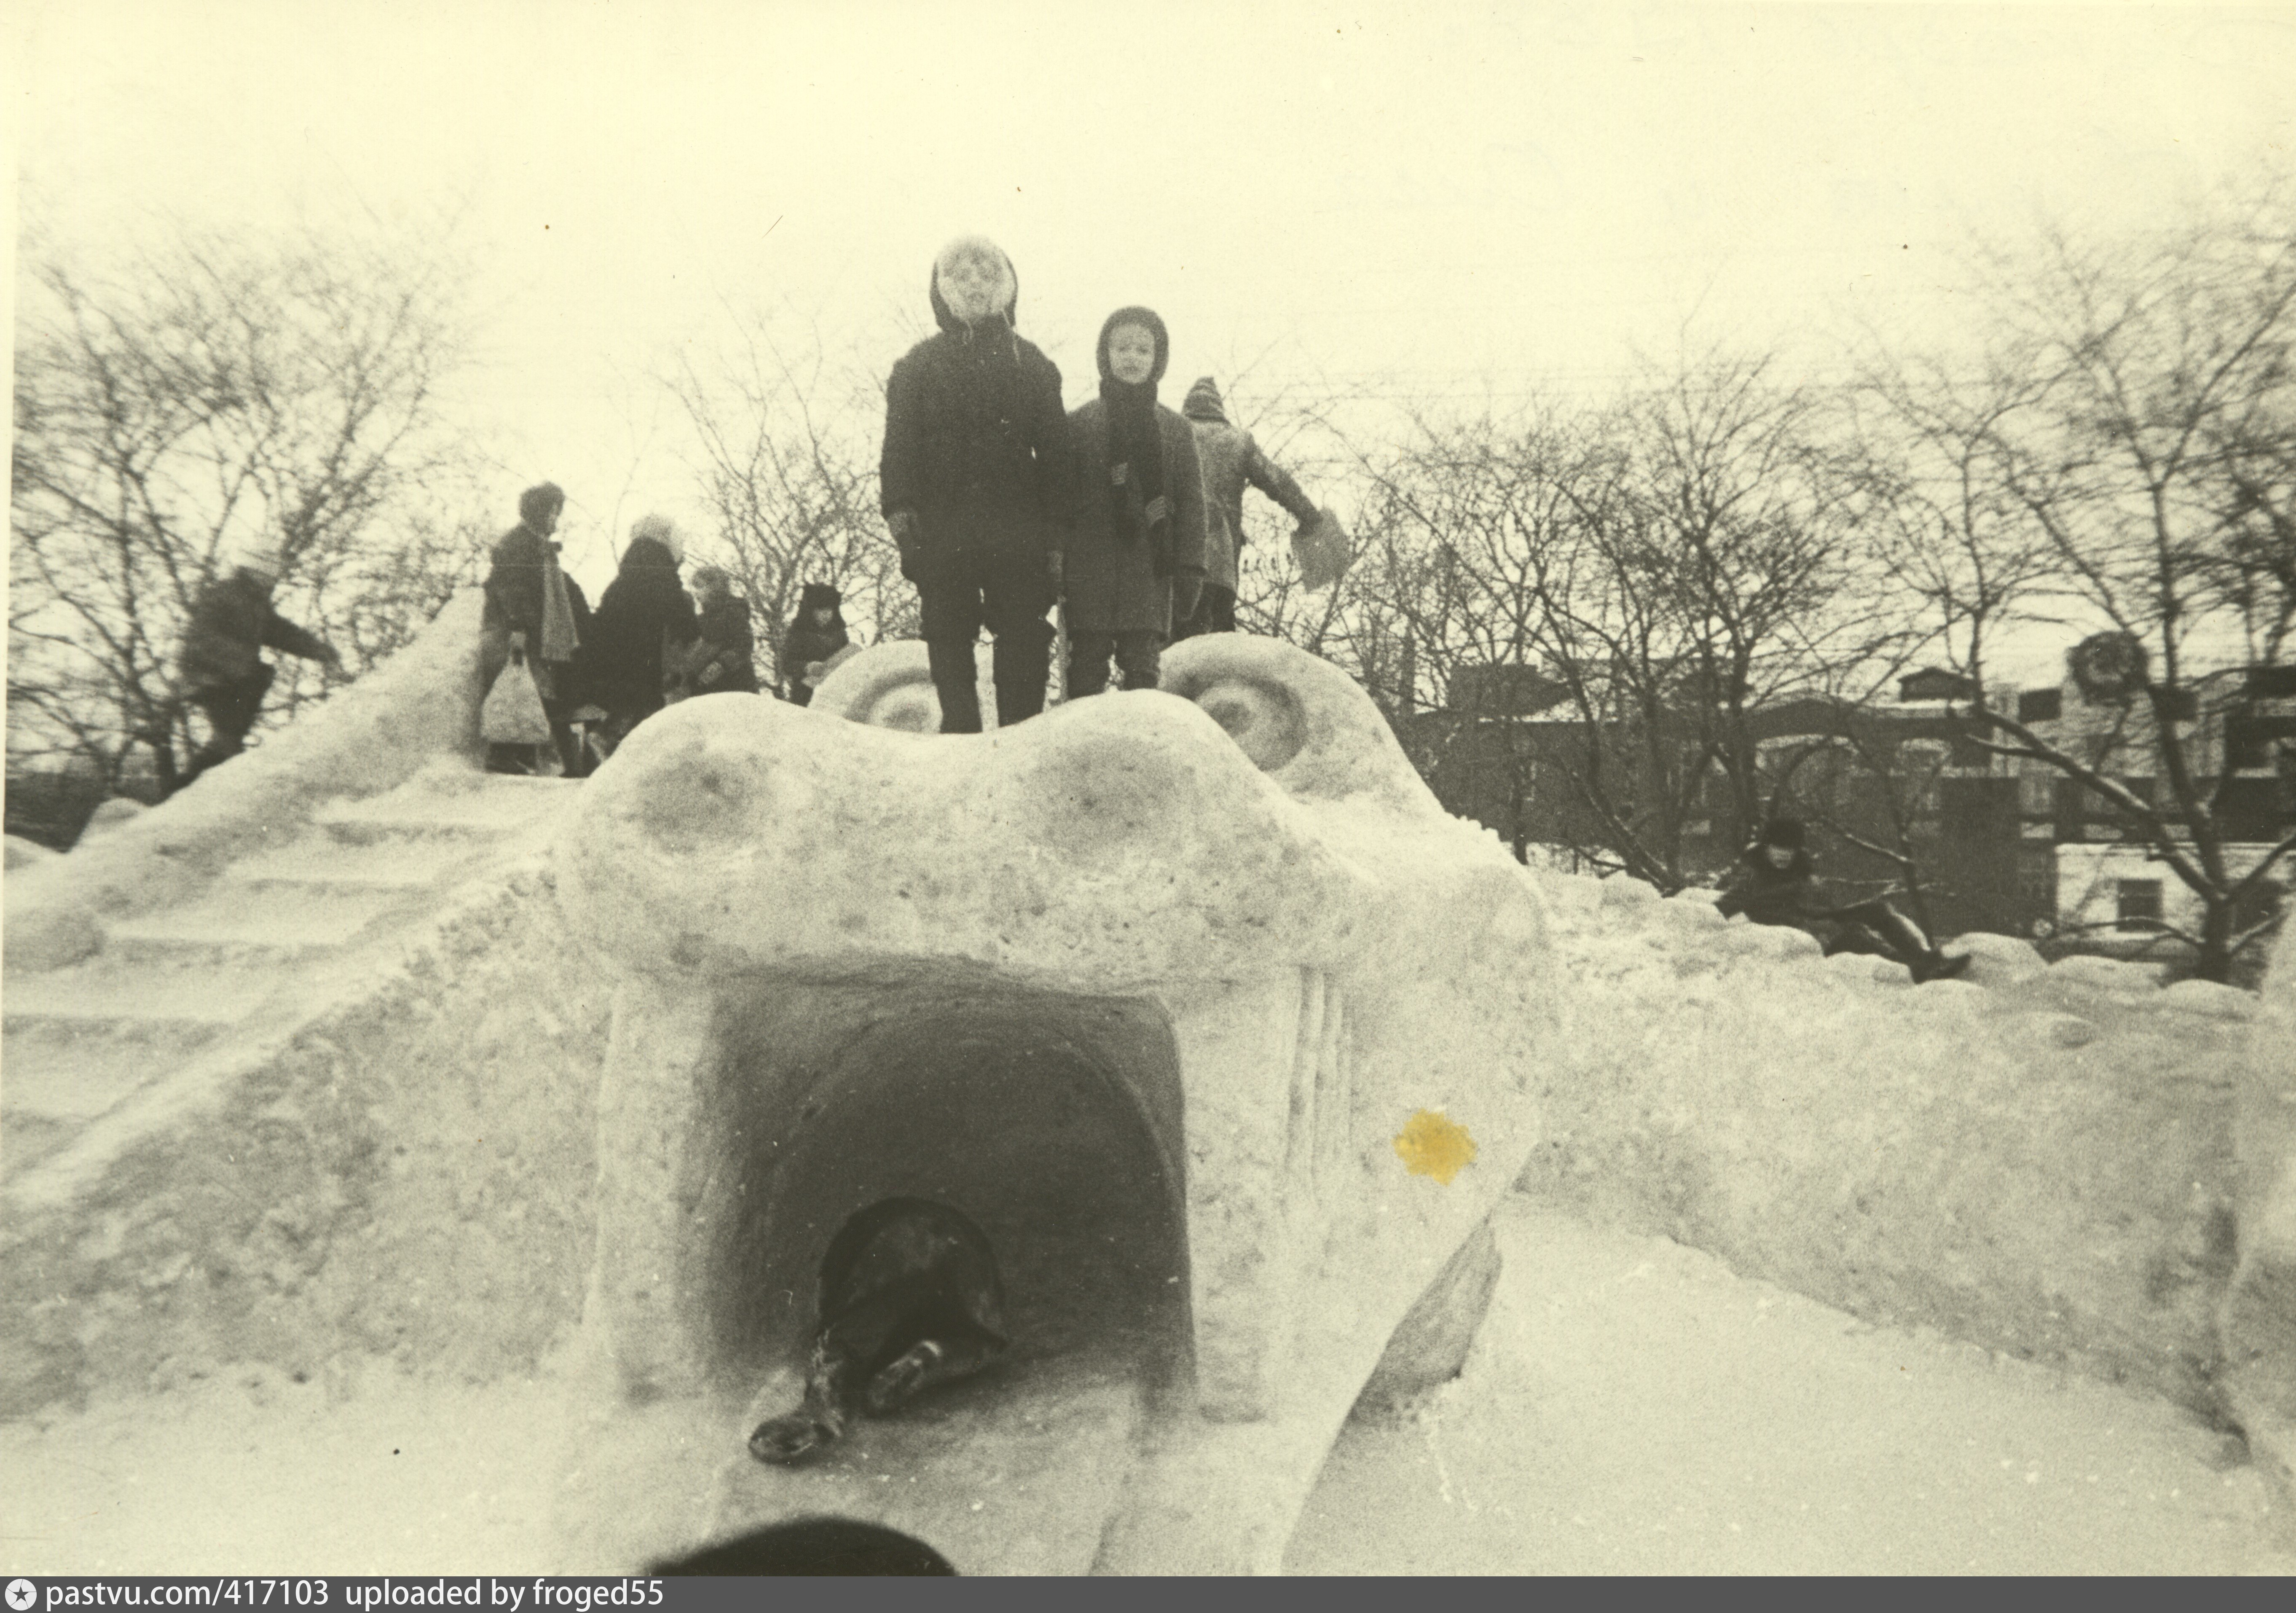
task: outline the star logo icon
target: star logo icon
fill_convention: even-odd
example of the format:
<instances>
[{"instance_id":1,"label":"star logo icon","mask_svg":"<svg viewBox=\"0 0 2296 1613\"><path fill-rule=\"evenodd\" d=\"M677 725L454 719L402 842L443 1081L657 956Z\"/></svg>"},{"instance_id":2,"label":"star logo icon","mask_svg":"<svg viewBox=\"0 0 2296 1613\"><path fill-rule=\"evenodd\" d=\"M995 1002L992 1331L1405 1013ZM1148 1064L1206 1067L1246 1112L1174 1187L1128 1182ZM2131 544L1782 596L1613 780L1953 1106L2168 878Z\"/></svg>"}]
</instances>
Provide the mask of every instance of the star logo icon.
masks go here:
<instances>
[{"instance_id":1,"label":"star logo icon","mask_svg":"<svg viewBox=\"0 0 2296 1613\"><path fill-rule=\"evenodd\" d=\"M19 1577L11 1580L5 1589L6 1606L14 1613L27 1613L35 1604L37 1598L37 1588L31 1580Z\"/></svg>"}]
</instances>

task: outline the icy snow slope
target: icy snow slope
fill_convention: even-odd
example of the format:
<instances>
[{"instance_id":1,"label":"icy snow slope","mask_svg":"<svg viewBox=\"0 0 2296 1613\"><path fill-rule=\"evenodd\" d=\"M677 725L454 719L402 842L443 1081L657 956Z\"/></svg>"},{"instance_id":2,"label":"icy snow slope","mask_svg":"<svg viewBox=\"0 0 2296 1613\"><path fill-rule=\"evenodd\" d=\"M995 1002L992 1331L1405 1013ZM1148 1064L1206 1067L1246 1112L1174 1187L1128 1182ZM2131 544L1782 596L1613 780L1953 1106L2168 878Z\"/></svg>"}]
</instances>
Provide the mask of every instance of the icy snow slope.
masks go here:
<instances>
[{"instance_id":1,"label":"icy snow slope","mask_svg":"<svg viewBox=\"0 0 2296 1613\"><path fill-rule=\"evenodd\" d=\"M1353 1423L1340 1436L1283 1560L1292 1574L1735 1572L2289 1573L2296 1560L2266 1532L2256 1473L2230 1461L2226 1440L2161 1401L1914 1331L1876 1328L1657 1238L1595 1229L1516 1201L1497 1220L1506 1265L1485 1328L1461 1378L1409 1420ZM274 1368L249 1367L162 1395L125 1394L0 1426L0 1467L11 1478L0 1573L521 1574L558 1568L548 1517L570 1432L564 1385L554 1373L450 1386L349 1363L300 1386ZM1010 1536L1033 1478L990 1449L946 1511ZM895 1462L854 1461L838 1484L889 1493L922 1488Z\"/></svg>"},{"instance_id":2,"label":"icy snow slope","mask_svg":"<svg viewBox=\"0 0 2296 1613\"><path fill-rule=\"evenodd\" d=\"M578 964L556 946L545 847L578 785L482 775L471 757L478 602L458 599L410 650L315 716L83 849L9 876L0 1146L0 1416L107 1388L169 1381L246 1358L312 1373L342 1351L396 1353L475 1372L527 1365L573 1317L587 1259L591 1093L603 1016L578 990Z\"/></svg>"},{"instance_id":3,"label":"icy snow slope","mask_svg":"<svg viewBox=\"0 0 2296 1613\"><path fill-rule=\"evenodd\" d=\"M115 925L102 953L62 970L9 978L1 1115L15 1159L0 1185L0 1414L144 1382L163 1385L249 1359L312 1375L344 1352L385 1354L478 1376L529 1367L578 1315L591 1232L592 1100L604 1028L603 995L586 998L554 929L551 876L539 846L574 786L480 775L457 761L387 796L324 809L299 839L234 864L188 905Z\"/></svg>"},{"instance_id":4,"label":"icy snow slope","mask_svg":"<svg viewBox=\"0 0 2296 1613\"><path fill-rule=\"evenodd\" d=\"M192 897L234 860L295 839L317 808L332 800L373 797L398 785L441 756L478 757L480 590L459 593L412 644L333 699L168 802L62 856L17 870L4 888L5 964L10 977L62 967L102 948L107 924L179 905Z\"/></svg>"},{"instance_id":5,"label":"icy snow slope","mask_svg":"<svg viewBox=\"0 0 2296 1613\"><path fill-rule=\"evenodd\" d=\"M2288 1574L2296 1558L2273 1533L2263 1484L2230 1438L2157 1399L1947 1339L1931 1330L1878 1328L1767 1283L1736 1277L1714 1258L1659 1238L1596 1229L1518 1201L1498 1220L1507 1271L1466 1371L1414 1419L1353 1422L1337 1444L1284 1560L1290 1573Z\"/></svg>"},{"instance_id":6,"label":"icy snow slope","mask_svg":"<svg viewBox=\"0 0 2296 1613\"><path fill-rule=\"evenodd\" d=\"M2296 1329L2296 1300L2252 1257L2244 1311L2228 1317L2236 1263L2271 1236L2263 1206L2272 1180L2287 1170L2292 1043L2248 994L2192 981L2163 990L2137 966L2083 958L2047 967L2023 943L1989 935L1961 938L1978 958L1966 980L1912 987L1900 967L1852 955L1823 960L1801 932L1725 922L1694 897L1660 903L1646 886L1531 875L1547 897L1573 1052L1546 1080L1546 1136L1521 1184L1542 1200L1628 1230L1662 1233L1772 1281L1874 1320L1932 1325L1969 1341L2152 1389L2199 1412L2244 1426L2289 1388L2286 1344L2238 1390L2228 1370Z\"/></svg>"}]
</instances>

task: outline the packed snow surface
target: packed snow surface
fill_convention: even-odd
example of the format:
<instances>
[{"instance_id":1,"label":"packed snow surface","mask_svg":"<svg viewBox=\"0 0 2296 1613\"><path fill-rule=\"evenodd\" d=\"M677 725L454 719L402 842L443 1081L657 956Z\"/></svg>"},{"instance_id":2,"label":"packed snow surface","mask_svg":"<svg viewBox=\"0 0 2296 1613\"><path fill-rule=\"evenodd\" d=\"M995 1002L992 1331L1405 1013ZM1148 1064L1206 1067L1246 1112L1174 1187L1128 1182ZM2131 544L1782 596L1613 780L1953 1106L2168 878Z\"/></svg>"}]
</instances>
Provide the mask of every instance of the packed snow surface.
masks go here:
<instances>
[{"instance_id":1,"label":"packed snow surface","mask_svg":"<svg viewBox=\"0 0 2296 1613\"><path fill-rule=\"evenodd\" d=\"M1663 1240L1597 1230L1513 1200L1498 1218L1506 1271L1466 1371L1410 1416L1349 1425L1307 1508L1285 1562L1296 1573L2291 1573L2296 1561L2236 1444L2163 1402L1915 1331L1874 1328ZM8 1474L0 1554L8 1573L529 1574L551 1568L549 1510L566 1443L561 1384L550 1375L472 1386L412 1382L380 1364L295 1383L265 1367L0 1429L0 1469Z\"/></svg>"}]
</instances>

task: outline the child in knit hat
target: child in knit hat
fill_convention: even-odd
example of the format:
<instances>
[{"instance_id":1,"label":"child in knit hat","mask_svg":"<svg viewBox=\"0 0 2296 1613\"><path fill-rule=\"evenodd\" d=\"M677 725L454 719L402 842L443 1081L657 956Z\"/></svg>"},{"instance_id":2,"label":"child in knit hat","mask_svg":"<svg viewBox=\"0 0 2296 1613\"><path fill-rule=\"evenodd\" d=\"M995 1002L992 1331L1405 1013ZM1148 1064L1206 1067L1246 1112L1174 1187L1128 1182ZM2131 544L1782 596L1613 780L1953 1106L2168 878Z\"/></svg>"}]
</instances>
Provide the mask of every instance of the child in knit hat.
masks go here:
<instances>
[{"instance_id":1,"label":"child in knit hat","mask_svg":"<svg viewBox=\"0 0 2296 1613\"><path fill-rule=\"evenodd\" d=\"M1242 495L1247 486L1255 487L1291 514L1304 531L1319 519L1319 511L1290 474L1267 457L1250 433L1230 423L1215 379L1207 374L1193 383L1183 403L1183 413L1191 423L1202 471L1207 504L1208 543L1205 586L1200 609L1174 633L1175 639L1211 632L1233 631L1242 538Z\"/></svg>"},{"instance_id":2,"label":"child in knit hat","mask_svg":"<svg viewBox=\"0 0 2296 1613\"><path fill-rule=\"evenodd\" d=\"M754 635L750 602L734 594L731 576L721 567L703 566L695 571L693 580L697 635L684 657L682 694L688 696L721 692L759 692L753 660Z\"/></svg>"}]
</instances>

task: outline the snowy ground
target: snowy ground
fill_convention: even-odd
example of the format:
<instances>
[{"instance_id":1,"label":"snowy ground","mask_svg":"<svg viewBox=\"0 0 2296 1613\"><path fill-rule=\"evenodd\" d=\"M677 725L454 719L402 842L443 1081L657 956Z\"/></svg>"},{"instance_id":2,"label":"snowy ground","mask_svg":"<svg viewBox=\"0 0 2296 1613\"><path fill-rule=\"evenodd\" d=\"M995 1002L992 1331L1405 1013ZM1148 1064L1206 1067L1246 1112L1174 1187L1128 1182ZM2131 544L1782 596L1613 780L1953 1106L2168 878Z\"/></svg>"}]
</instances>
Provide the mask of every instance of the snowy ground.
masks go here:
<instances>
[{"instance_id":1,"label":"snowy ground","mask_svg":"<svg viewBox=\"0 0 2296 1613\"><path fill-rule=\"evenodd\" d=\"M1598 1232L1516 1203L1501 1220L1507 1271L1468 1371L1412 1420L1349 1428L1309 1503L1286 1562L1299 1573L1958 1572L2292 1573L2296 1556L2270 1527L2260 1483L2225 1440L2166 1404L1923 1334L1871 1328L1662 1240ZM545 1519L562 1444L554 1382L420 1389L377 1371L298 1385L260 1370L173 1395L99 1404L85 1413L0 1429L0 1559L7 1572L534 1573L549 1568Z\"/></svg>"}]
</instances>

